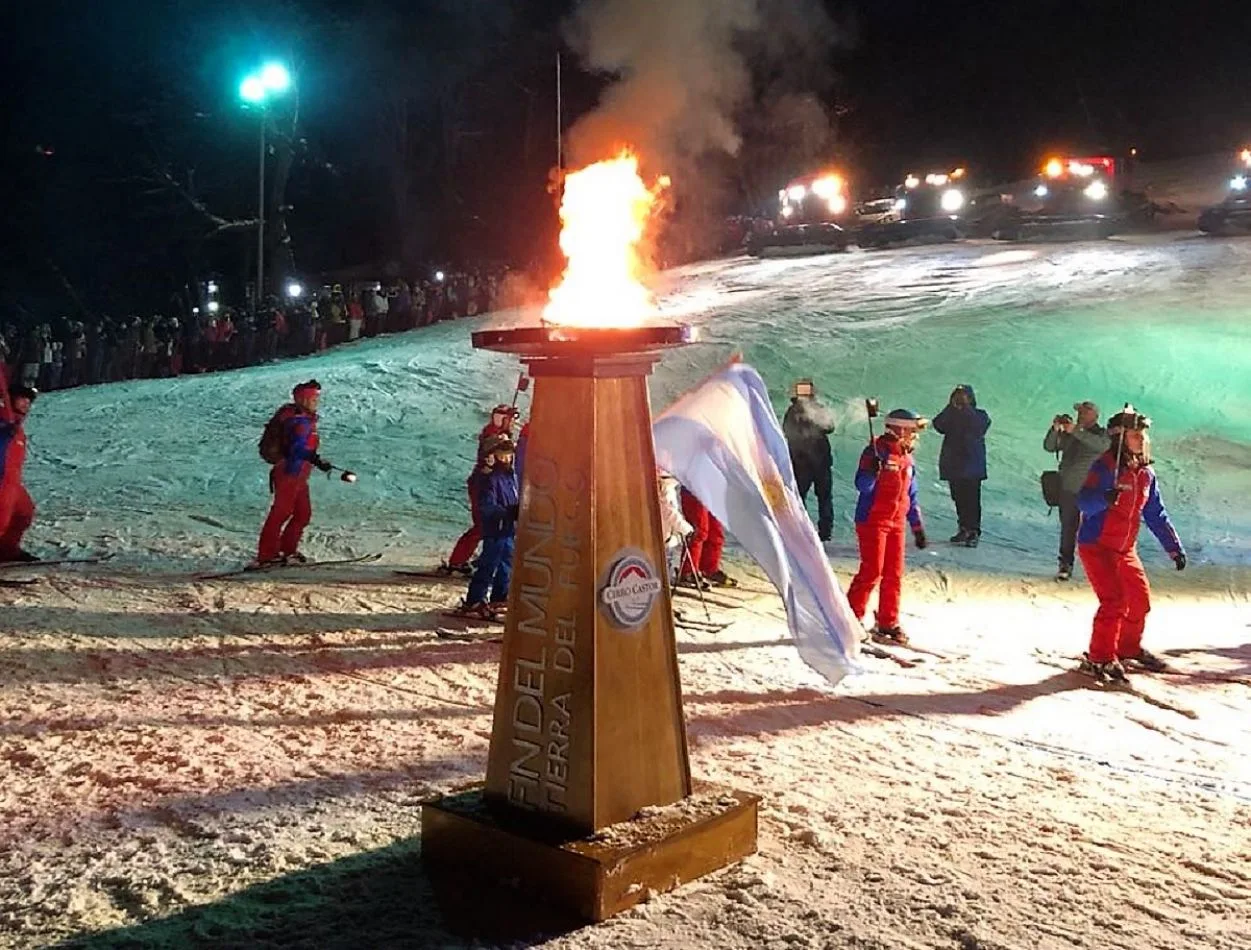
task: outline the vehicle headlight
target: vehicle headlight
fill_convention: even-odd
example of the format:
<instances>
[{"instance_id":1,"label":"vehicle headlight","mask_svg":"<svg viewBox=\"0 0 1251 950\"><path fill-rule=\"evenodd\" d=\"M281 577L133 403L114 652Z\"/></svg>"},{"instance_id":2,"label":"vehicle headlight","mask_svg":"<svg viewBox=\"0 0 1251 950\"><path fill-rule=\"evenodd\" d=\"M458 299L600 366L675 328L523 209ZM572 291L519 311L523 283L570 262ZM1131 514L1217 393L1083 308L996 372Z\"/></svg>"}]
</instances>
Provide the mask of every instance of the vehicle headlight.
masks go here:
<instances>
[{"instance_id":1,"label":"vehicle headlight","mask_svg":"<svg viewBox=\"0 0 1251 950\"><path fill-rule=\"evenodd\" d=\"M1108 193L1107 185L1101 181L1094 181L1085 188L1083 193L1088 198L1095 201L1100 201L1106 198Z\"/></svg>"},{"instance_id":2,"label":"vehicle headlight","mask_svg":"<svg viewBox=\"0 0 1251 950\"><path fill-rule=\"evenodd\" d=\"M781 207L781 212L782 216L788 218L792 216L794 212L794 207L788 204Z\"/></svg>"},{"instance_id":3,"label":"vehicle headlight","mask_svg":"<svg viewBox=\"0 0 1251 950\"><path fill-rule=\"evenodd\" d=\"M965 198L962 192L958 189L949 189L943 192L940 201L940 205L945 212L952 213L959 211L965 205Z\"/></svg>"},{"instance_id":4,"label":"vehicle headlight","mask_svg":"<svg viewBox=\"0 0 1251 950\"><path fill-rule=\"evenodd\" d=\"M1242 175L1238 175L1230 180L1230 189L1237 191L1244 191L1247 187L1247 178Z\"/></svg>"},{"instance_id":5,"label":"vehicle headlight","mask_svg":"<svg viewBox=\"0 0 1251 950\"><path fill-rule=\"evenodd\" d=\"M840 194L836 194L829 199L828 204L829 210L831 214L838 215L842 214L847 208L847 201L846 197Z\"/></svg>"},{"instance_id":6,"label":"vehicle headlight","mask_svg":"<svg viewBox=\"0 0 1251 950\"><path fill-rule=\"evenodd\" d=\"M907 205L906 199L900 198L895 200L892 208L896 211L902 211L906 209Z\"/></svg>"},{"instance_id":7,"label":"vehicle headlight","mask_svg":"<svg viewBox=\"0 0 1251 950\"><path fill-rule=\"evenodd\" d=\"M1040 183L1034 190L1034 195L1039 198L1045 198L1049 193L1048 187L1044 184Z\"/></svg>"},{"instance_id":8,"label":"vehicle headlight","mask_svg":"<svg viewBox=\"0 0 1251 950\"><path fill-rule=\"evenodd\" d=\"M796 185L788 188L788 196L792 201L799 202L803 200L807 193L806 188L802 185Z\"/></svg>"}]
</instances>

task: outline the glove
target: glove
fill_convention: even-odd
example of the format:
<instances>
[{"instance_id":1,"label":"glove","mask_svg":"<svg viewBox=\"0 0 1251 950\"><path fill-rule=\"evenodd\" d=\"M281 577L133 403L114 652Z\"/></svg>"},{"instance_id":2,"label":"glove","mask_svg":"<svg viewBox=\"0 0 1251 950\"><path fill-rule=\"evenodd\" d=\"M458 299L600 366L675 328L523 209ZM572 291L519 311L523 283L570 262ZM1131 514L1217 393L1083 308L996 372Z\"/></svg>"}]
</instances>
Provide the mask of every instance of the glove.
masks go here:
<instances>
[{"instance_id":1,"label":"glove","mask_svg":"<svg viewBox=\"0 0 1251 950\"><path fill-rule=\"evenodd\" d=\"M880 473L883 467L883 461L880 456L874 454L872 462L872 470L875 474Z\"/></svg>"},{"instance_id":2,"label":"glove","mask_svg":"<svg viewBox=\"0 0 1251 950\"><path fill-rule=\"evenodd\" d=\"M319 456L314 456L311 462L316 468L323 472L330 472L333 467L330 463L326 461Z\"/></svg>"},{"instance_id":3,"label":"glove","mask_svg":"<svg viewBox=\"0 0 1251 950\"><path fill-rule=\"evenodd\" d=\"M1187 558L1185 552L1178 552L1173 555L1173 560L1176 566L1177 571L1184 571L1187 565Z\"/></svg>"},{"instance_id":4,"label":"glove","mask_svg":"<svg viewBox=\"0 0 1251 950\"><path fill-rule=\"evenodd\" d=\"M923 550L928 546L926 535L923 529L916 529L913 533L916 546L918 549Z\"/></svg>"},{"instance_id":5,"label":"glove","mask_svg":"<svg viewBox=\"0 0 1251 950\"><path fill-rule=\"evenodd\" d=\"M1105 491L1104 494L1105 499L1109 505L1115 505L1119 499L1120 489L1116 488L1112 488Z\"/></svg>"}]
</instances>

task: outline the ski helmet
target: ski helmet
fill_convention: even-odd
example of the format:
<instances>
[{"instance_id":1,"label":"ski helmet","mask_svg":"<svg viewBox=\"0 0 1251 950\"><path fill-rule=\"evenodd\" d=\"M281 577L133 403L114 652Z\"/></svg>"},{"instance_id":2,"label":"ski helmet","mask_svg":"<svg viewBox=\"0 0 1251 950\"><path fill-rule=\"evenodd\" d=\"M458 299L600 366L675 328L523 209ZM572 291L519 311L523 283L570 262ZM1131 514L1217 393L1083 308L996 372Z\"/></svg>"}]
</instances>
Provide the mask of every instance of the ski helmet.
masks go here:
<instances>
[{"instance_id":1,"label":"ski helmet","mask_svg":"<svg viewBox=\"0 0 1251 950\"><path fill-rule=\"evenodd\" d=\"M35 387L24 385L18 385L10 388L9 393L10 399L15 400L21 398L25 398L32 402L38 397L39 393Z\"/></svg>"},{"instance_id":2,"label":"ski helmet","mask_svg":"<svg viewBox=\"0 0 1251 950\"><path fill-rule=\"evenodd\" d=\"M889 428L898 429L904 431L914 430L918 431L923 430L929 425L928 420L911 410L902 408L893 410L886 416L885 425Z\"/></svg>"}]
</instances>

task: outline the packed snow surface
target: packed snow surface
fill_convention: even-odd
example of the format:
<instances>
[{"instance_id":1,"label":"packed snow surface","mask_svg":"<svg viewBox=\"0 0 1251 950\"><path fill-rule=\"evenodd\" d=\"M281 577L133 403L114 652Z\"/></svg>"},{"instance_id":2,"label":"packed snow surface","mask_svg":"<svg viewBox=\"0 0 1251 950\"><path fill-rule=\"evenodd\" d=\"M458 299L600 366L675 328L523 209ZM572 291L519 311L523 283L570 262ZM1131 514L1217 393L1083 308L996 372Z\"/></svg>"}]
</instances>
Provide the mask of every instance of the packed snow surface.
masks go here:
<instances>
[{"instance_id":1,"label":"packed snow surface","mask_svg":"<svg viewBox=\"0 0 1251 950\"><path fill-rule=\"evenodd\" d=\"M694 267L666 276L660 297L663 312L699 326L704 342L665 356L652 385L656 410L740 349L770 385L780 415L793 378L810 375L836 417L836 505L842 538L850 536L854 461L867 436L863 397L879 396L883 412L902 405L932 416L944 406L954 385L969 382L994 420L988 438L990 477L983 496L988 547L970 564L996 568L1042 567L1051 560L1053 519L1040 499L1037 474L1054 464L1041 445L1053 415L1091 398L1109 415L1128 401L1154 418L1152 433L1163 494L1190 552L1200 563L1247 564L1251 555L1251 310L1251 242L1157 239L1066 245L967 244L778 261L735 260ZM471 350L468 332L481 324L464 321L337 349L319 357L225 374L109 385L41 398L31 422L28 483L42 511L34 537L87 550L104 547L146 567L249 557L267 504L266 469L255 449L263 424L295 383L314 375L322 384L322 455L361 474L358 484L316 482L310 551L321 556L372 551L433 556L458 534L466 517L464 484L480 428L492 404L510 401L518 364L505 355ZM923 504L936 537L952 526L951 505L937 476L938 435L930 432L918 450Z\"/></svg>"},{"instance_id":2,"label":"packed snow surface","mask_svg":"<svg viewBox=\"0 0 1251 950\"><path fill-rule=\"evenodd\" d=\"M935 545L909 554L903 621L923 651L896 651L909 665L873 658L832 692L795 655L777 599L746 563L731 566L745 587L709 603L712 631L698 602L680 597L679 651L694 775L763 795L759 854L604 924L528 944L575 950L629 947L850 950L1049 948L1243 950L1251 895L1251 515L1251 351L1247 330L1251 243L1156 239L1061 246L968 244L782 262L726 261L667 274L659 295L665 312L699 325L705 342L665 355L652 386L657 409L738 350L764 374L780 411L792 378L811 375L837 420L834 567L845 584L852 569L850 469L867 433L863 396L935 414L956 383L970 382L993 419L983 547L950 548L951 504L936 474L938 436L923 436L921 499ZM439 914L420 863L420 801L483 776L499 645L438 636L463 585L398 578L391 568L431 565L465 523L464 480L484 412L510 396L516 365L501 355L471 351L463 321L239 373L98 387L40 398L30 422L29 484L41 511L30 545L43 552L116 551L111 563L48 573L32 587L0 587L0 947L464 947ZM1080 576L1067 586L1052 581L1056 527L1037 494L1049 419L1085 397L1112 411L1128 400L1152 416L1161 486L1194 565L1181 575L1143 538L1157 597L1146 637L1180 672L1142 680L1140 694L1092 690L1072 671L1095 605ZM233 566L250 556L268 497L256 443L265 420L298 380L323 382L323 454L362 475L355 485L316 479L309 553L322 558L381 551L383 562L225 580L196 579L195 569Z\"/></svg>"}]
</instances>

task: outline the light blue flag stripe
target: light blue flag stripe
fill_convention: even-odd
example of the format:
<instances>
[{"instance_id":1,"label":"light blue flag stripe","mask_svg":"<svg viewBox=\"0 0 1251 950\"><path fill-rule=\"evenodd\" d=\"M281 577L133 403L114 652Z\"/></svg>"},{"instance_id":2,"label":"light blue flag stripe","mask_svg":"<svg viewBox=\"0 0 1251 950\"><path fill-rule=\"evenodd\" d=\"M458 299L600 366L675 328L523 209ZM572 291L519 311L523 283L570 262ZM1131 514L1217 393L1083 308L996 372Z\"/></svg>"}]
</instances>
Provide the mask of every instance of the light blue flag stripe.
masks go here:
<instances>
[{"instance_id":1,"label":"light blue flag stripe","mask_svg":"<svg viewBox=\"0 0 1251 950\"><path fill-rule=\"evenodd\" d=\"M653 428L658 466L675 477L706 506L762 568L782 596L791 632L802 659L833 684L847 673L858 670L859 641L864 634L832 572L797 489L786 442L759 373L744 363L732 363L686 394L657 417Z\"/></svg>"}]
</instances>

